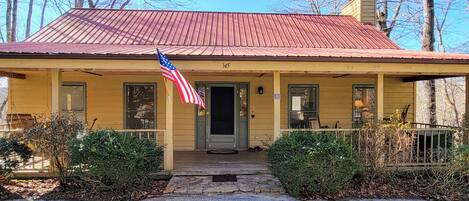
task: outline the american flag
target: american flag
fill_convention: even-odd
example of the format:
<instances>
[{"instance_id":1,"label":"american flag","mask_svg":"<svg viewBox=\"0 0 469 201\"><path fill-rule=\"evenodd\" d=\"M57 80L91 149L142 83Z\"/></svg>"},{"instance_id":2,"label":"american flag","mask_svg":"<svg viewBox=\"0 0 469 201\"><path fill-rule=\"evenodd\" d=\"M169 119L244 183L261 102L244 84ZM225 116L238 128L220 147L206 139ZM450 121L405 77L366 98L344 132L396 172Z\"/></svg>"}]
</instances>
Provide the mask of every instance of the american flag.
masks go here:
<instances>
[{"instance_id":1,"label":"american flag","mask_svg":"<svg viewBox=\"0 0 469 201\"><path fill-rule=\"evenodd\" d=\"M205 108L205 104L203 100L186 79L182 75L166 56L165 57L157 48L157 52L163 77L173 82L176 86L178 90L179 95L183 103L192 103L200 106L201 107Z\"/></svg>"}]
</instances>

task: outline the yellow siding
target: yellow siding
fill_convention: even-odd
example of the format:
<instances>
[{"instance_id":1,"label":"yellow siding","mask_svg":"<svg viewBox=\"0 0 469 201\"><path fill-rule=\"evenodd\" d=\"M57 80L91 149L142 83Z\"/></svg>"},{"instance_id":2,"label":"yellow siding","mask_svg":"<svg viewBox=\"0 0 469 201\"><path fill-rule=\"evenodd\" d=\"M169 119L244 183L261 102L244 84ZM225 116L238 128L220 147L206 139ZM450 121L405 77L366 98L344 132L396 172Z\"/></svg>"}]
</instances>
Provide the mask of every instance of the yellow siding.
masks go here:
<instances>
[{"instance_id":1,"label":"yellow siding","mask_svg":"<svg viewBox=\"0 0 469 201\"><path fill-rule=\"evenodd\" d=\"M148 74L106 74L102 77L78 72L64 72L63 77L63 82L86 82L87 88L87 120L90 124L94 118L99 118L94 128L110 128L121 129L123 125L123 86L125 82L150 82L157 83L157 128L165 129L165 105L164 98L165 90L163 81L160 75L156 73ZM281 128L287 128L288 90L288 84L319 84L319 108L321 124L331 126L338 120L342 128L347 128L351 126L352 110L352 84L374 84L374 78L343 78L309 77L289 77L285 74L281 74ZM270 74L262 77L252 76L186 76L193 84L197 81L230 82L248 82L250 87L250 113L255 115L255 118L250 118L249 142L251 146L269 143L273 138L273 80ZM50 80L47 73L43 71L29 71L25 72L27 76L26 80L11 79L10 84L11 99L9 107L9 113L48 113L50 106ZM195 131L194 106L181 103L175 90L174 109L174 150L193 150L195 145ZM401 109L407 104L414 104L414 83L403 83L397 78L385 78L384 103L385 115L389 115L397 109ZM264 86L264 95L257 94L257 86ZM414 118L412 106L408 118Z\"/></svg>"},{"instance_id":2,"label":"yellow siding","mask_svg":"<svg viewBox=\"0 0 469 201\"><path fill-rule=\"evenodd\" d=\"M361 5L361 1L359 0L351 0L346 4L342 10L341 14L344 15L349 15L355 18L360 21L361 19L360 10Z\"/></svg>"},{"instance_id":3,"label":"yellow siding","mask_svg":"<svg viewBox=\"0 0 469 201\"><path fill-rule=\"evenodd\" d=\"M42 115L50 112L50 103L51 105L50 96L51 91L50 88L50 77L49 73L37 71L33 72L27 72L27 79L9 79L9 102L8 100L9 107L9 111L16 113L38 114Z\"/></svg>"},{"instance_id":4,"label":"yellow siding","mask_svg":"<svg viewBox=\"0 0 469 201\"><path fill-rule=\"evenodd\" d=\"M344 15L349 15L354 17L359 21L366 24L370 24L374 25L376 16L375 15L375 8L376 10L375 0L351 0L346 4L342 10L341 14Z\"/></svg>"}]
</instances>

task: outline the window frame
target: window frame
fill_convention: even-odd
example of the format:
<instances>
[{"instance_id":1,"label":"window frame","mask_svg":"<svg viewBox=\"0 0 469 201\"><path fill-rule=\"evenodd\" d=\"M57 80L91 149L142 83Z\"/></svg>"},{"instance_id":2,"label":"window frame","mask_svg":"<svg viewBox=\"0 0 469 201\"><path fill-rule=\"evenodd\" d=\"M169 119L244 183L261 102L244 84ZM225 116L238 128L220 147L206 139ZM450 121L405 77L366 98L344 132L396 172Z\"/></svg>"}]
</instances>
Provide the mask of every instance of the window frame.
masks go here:
<instances>
[{"instance_id":1,"label":"window frame","mask_svg":"<svg viewBox=\"0 0 469 201\"><path fill-rule=\"evenodd\" d=\"M303 87L304 88L316 88L316 95L315 104L317 109L316 110L317 117L319 117L320 108L319 107L319 94L320 96L319 88L319 84L289 84L288 87L288 104L287 108L288 114L288 128L291 128L291 91L292 91L291 89L296 87L299 88Z\"/></svg>"},{"instance_id":2,"label":"window frame","mask_svg":"<svg viewBox=\"0 0 469 201\"><path fill-rule=\"evenodd\" d=\"M127 99L126 95L127 90L127 86L150 85L152 85L154 88L154 129L157 129L157 83L155 82L124 82L123 85L123 110L123 129L129 129L131 128L127 128Z\"/></svg>"},{"instance_id":3,"label":"window frame","mask_svg":"<svg viewBox=\"0 0 469 201\"><path fill-rule=\"evenodd\" d=\"M376 99L376 88L375 84L353 84L352 87L352 105L351 103L352 110L351 117L352 128L356 128L355 119L355 108L354 104L355 100L354 94L355 96L355 89L358 88L373 88L375 91L375 101ZM376 108L375 106L373 113L375 116L376 114Z\"/></svg>"},{"instance_id":4,"label":"window frame","mask_svg":"<svg viewBox=\"0 0 469 201\"><path fill-rule=\"evenodd\" d=\"M87 121L87 87L87 83L85 82L62 82L61 85L61 90L59 91L62 91L62 88L66 86L82 86L83 88L83 110L84 118L83 116L85 122L82 123L86 123ZM60 105L60 114L64 112L67 111L62 109L62 105ZM60 99L60 104L61 104L62 99L61 101ZM63 94L61 93L60 93L61 95ZM61 96L60 98L62 98Z\"/></svg>"}]
</instances>

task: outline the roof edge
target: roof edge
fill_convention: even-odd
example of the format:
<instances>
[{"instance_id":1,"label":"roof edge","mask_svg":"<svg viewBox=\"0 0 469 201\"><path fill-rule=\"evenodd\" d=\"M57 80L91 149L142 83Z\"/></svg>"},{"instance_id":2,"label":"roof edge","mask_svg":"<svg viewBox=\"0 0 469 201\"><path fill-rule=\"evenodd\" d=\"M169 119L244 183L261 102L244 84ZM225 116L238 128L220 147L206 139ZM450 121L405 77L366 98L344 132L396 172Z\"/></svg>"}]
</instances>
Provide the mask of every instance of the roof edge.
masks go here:
<instances>
[{"instance_id":1,"label":"roof edge","mask_svg":"<svg viewBox=\"0 0 469 201\"><path fill-rule=\"evenodd\" d=\"M238 14L256 14L277 15L298 15L319 16L325 16L344 17L353 17L349 15L333 14L324 14L302 13L292 13L270 12L260 12L228 11L215 11L193 10L182 10L160 9L122 9L100 8L72 8L68 11L75 10L99 10L120 11L140 11L161 12L181 12L202 13L217 13Z\"/></svg>"},{"instance_id":2,"label":"roof edge","mask_svg":"<svg viewBox=\"0 0 469 201\"><path fill-rule=\"evenodd\" d=\"M422 58L418 59L412 58L383 58L361 57L356 57L316 56L221 56L217 55L213 56L187 55L166 55L172 60L188 60L201 61L214 60L221 61L219 60L238 61L282 61L305 62L341 62L364 63L396 63L419 64L469 64L469 59L434 59ZM58 54L18 53L0 53L0 59L81 59L100 60L104 59L127 60L156 60L156 54L143 54L145 55L137 54Z\"/></svg>"}]
</instances>

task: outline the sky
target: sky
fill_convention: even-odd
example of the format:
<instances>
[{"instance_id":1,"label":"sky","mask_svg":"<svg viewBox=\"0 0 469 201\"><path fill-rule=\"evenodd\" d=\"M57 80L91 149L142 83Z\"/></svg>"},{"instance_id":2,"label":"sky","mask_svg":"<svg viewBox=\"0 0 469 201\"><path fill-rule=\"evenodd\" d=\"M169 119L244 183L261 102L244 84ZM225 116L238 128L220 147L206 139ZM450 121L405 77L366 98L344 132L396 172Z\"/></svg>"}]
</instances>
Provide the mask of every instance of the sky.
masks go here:
<instances>
[{"instance_id":1,"label":"sky","mask_svg":"<svg viewBox=\"0 0 469 201\"><path fill-rule=\"evenodd\" d=\"M186 10L209 11L242 12L278 12L283 9L294 1L300 0L187 0L190 2L183 6L169 8L173 10ZM469 13L468 0L435 0L435 5L446 5L446 1L452 1L452 12L449 13L444 33L444 39L447 51L452 52L460 52L462 47L466 47L465 51L469 51ZM403 49L420 50L420 36L416 28L407 26L401 26L401 30L395 30L396 34L392 34L391 38ZM34 32L39 29L40 19L39 15L40 11L40 5L38 4L33 12L32 31ZM19 22L25 22L26 14L28 5L26 0L19 0ZM49 23L61 14L56 9L51 7L47 11L46 22ZM0 0L0 16L4 16L5 0ZM134 3L133 8L142 8L143 0L133 0ZM20 28L19 38L24 39L24 24L19 24ZM4 30L4 23L2 19L0 25ZM44 0L36 0L36 2L41 2ZM402 8L405 9L413 9L411 8ZM402 22L404 25L406 22Z\"/></svg>"}]
</instances>

